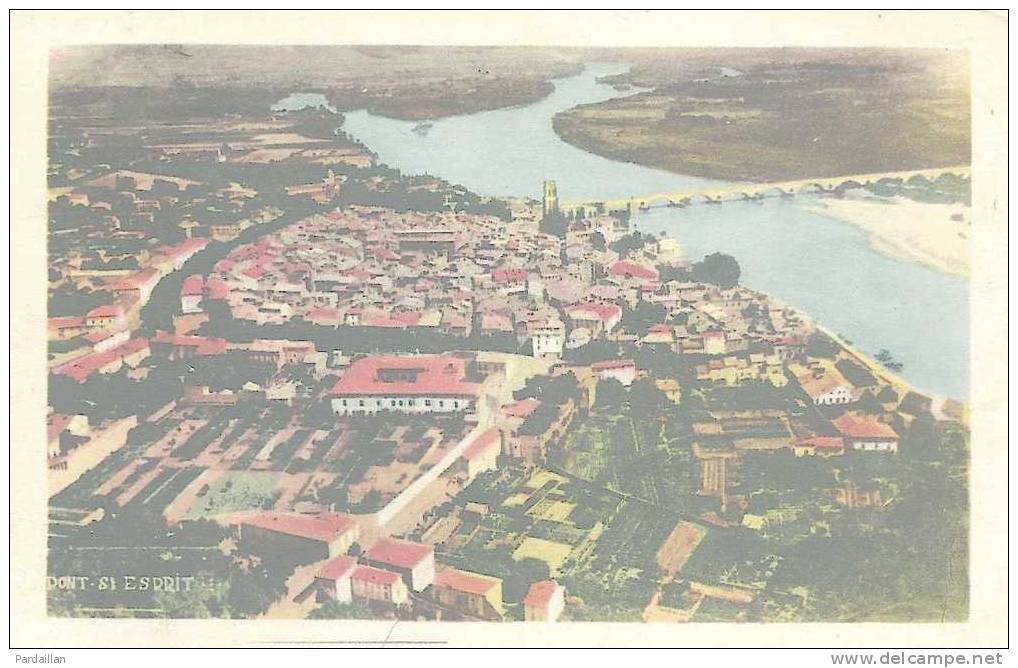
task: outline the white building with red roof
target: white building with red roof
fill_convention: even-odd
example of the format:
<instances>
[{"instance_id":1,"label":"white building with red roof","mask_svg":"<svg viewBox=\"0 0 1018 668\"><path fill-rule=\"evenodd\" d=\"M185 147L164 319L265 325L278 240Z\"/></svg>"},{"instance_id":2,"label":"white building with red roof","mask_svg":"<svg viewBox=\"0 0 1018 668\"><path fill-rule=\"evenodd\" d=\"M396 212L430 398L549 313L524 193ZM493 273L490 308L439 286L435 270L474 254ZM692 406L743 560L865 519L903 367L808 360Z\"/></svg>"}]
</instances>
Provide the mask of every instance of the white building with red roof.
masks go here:
<instances>
[{"instance_id":1,"label":"white building with red roof","mask_svg":"<svg viewBox=\"0 0 1018 668\"><path fill-rule=\"evenodd\" d=\"M527 285L528 273L526 269L518 268L500 268L492 271L491 278L497 290L504 294L512 294L527 291Z\"/></svg>"},{"instance_id":2,"label":"white building with red roof","mask_svg":"<svg viewBox=\"0 0 1018 668\"><path fill-rule=\"evenodd\" d=\"M552 579L532 583L524 599L524 617L525 621L555 622L563 611L565 606L565 589Z\"/></svg>"},{"instance_id":3,"label":"white building with red roof","mask_svg":"<svg viewBox=\"0 0 1018 668\"><path fill-rule=\"evenodd\" d=\"M150 355L150 348L148 340L144 338L134 338L112 349L101 352L94 352L53 368L53 374L66 376L80 383L85 383L94 373L105 374L117 373L126 364L133 368Z\"/></svg>"},{"instance_id":4,"label":"white building with red roof","mask_svg":"<svg viewBox=\"0 0 1018 668\"><path fill-rule=\"evenodd\" d=\"M201 312L201 302L204 295L205 285L202 276L198 275L190 275L183 282L180 295L181 303L181 312L187 314Z\"/></svg>"},{"instance_id":5,"label":"white building with red roof","mask_svg":"<svg viewBox=\"0 0 1018 668\"><path fill-rule=\"evenodd\" d=\"M183 240L177 244L161 246L156 249L156 257L153 263L156 267L166 272L179 270L188 259L207 246L210 241L206 238L192 238Z\"/></svg>"},{"instance_id":6,"label":"white building with red roof","mask_svg":"<svg viewBox=\"0 0 1018 668\"><path fill-rule=\"evenodd\" d=\"M351 577L357 566L357 559L348 555L340 555L331 559L323 565L315 575L315 584L319 601L323 599L330 599L343 603L350 603L352 599L352 588Z\"/></svg>"},{"instance_id":7,"label":"white building with red roof","mask_svg":"<svg viewBox=\"0 0 1018 668\"><path fill-rule=\"evenodd\" d=\"M839 436L828 436L817 435L801 438L790 445L793 453L796 457L813 456L819 456L823 457L838 456L844 454L845 448L845 441L843 437Z\"/></svg>"},{"instance_id":8,"label":"white building with red roof","mask_svg":"<svg viewBox=\"0 0 1018 668\"><path fill-rule=\"evenodd\" d=\"M434 595L441 605L469 616L491 621L501 621L504 616L504 604L502 596L502 580L494 577L452 568L445 568L437 576L434 583Z\"/></svg>"},{"instance_id":9,"label":"white building with red roof","mask_svg":"<svg viewBox=\"0 0 1018 668\"><path fill-rule=\"evenodd\" d=\"M833 420L833 424L844 439L846 444L854 450L863 451L897 452L898 446L898 435L890 425L880 421L874 416L860 413L848 412Z\"/></svg>"},{"instance_id":10,"label":"white building with red roof","mask_svg":"<svg viewBox=\"0 0 1018 668\"><path fill-rule=\"evenodd\" d=\"M810 398L815 405L835 405L855 402L858 398L858 393L854 387L837 368L834 364L827 360L807 366L792 363L790 370L804 391Z\"/></svg>"},{"instance_id":11,"label":"white building with red roof","mask_svg":"<svg viewBox=\"0 0 1018 668\"><path fill-rule=\"evenodd\" d=\"M568 317L574 327L583 327L587 329L595 336L603 332L610 332L619 324L622 314L622 310L617 304L588 301L574 304L565 308Z\"/></svg>"},{"instance_id":12,"label":"white building with red roof","mask_svg":"<svg viewBox=\"0 0 1018 668\"><path fill-rule=\"evenodd\" d=\"M222 355L226 353L228 345L225 339L203 336L174 334L159 330L152 341L157 349L157 353L170 359L188 359L194 357L209 357Z\"/></svg>"},{"instance_id":13,"label":"white building with red roof","mask_svg":"<svg viewBox=\"0 0 1018 668\"><path fill-rule=\"evenodd\" d=\"M539 322L531 323L528 332L531 336L533 355L540 358L558 359L562 355L566 337L564 324L557 318L549 318Z\"/></svg>"},{"instance_id":14,"label":"white building with red roof","mask_svg":"<svg viewBox=\"0 0 1018 668\"><path fill-rule=\"evenodd\" d=\"M359 525L348 515L339 513L325 512L314 515L306 515L291 513L266 512L253 515L241 521L241 537L271 544L278 549L295 550L304 550L312 555L317 554L322 558L332 558L346 553L359 536Z\"/></svg>"},{"instance_id":15,"label":"white building with red roof","mask_svg":"<svg viewBox=\"0 0 1018 668\"><path fill-rule=\"evenodd\" d=\"M110 351L126 343L130 338L130 332L126 329L117 330L109 329L100 329L85 334L85 339L91 345L94 352L102 353Z\"/></svg>"},{"instance_id":16,"label":"white building with red roof","mask_svg":"<svg viewBox=\"0 0 1018 668\"><path fill-rule=\"evenodd\" d=\"M406 585L400 575L394 572L365 565L354 567L351 577L352 593L354 598L370 601L379 601L398 606L408 605L409 599L409 592Z\"/></svg>"},{"instance_id":17,"label":"white building with red roof","mask_svg":"<svg viewBox=\"0 0 1018 668\"><path fill-rule=\"evenodd\" d=\"M150 267L141 270L129 276L123 278L115 282L110 286L112 291L118 295L126 294L137 298L137 300L143 302L147 301L152 291L159 282L161 275L157 269Z\"/></svg>"},{"instance_id":18,"label":"white building with red roof","mask_svg":"<svg viewBox=\"0 0 1018 668\"><path fill-rule=\"evenodd\" d=\"M710 330L702 333L701 337L703 344L704 353L710 355L721 355L726 353L727 348L725 332L717 330Z\"/></svg>"},{"instance_id":19,"label":"white building with red roof","mask_svg":"<svg viewBox=\"0 0 1018 668\"><path fill-rule=\"evenodd\" d=\"M468 481L473 481L476 476L482 472L497 469L497 458L502 448L502 432L496 427L491 427L476 438L464 451L462 456L465 463L466 472Z\"/></svg>"},{"instance_id":20,"label":"white building with red roof","mask_svg":"<svg viewBox=\"0 0 1018 668\"><path fill-rule=\"evenodd\" d=\"M435 576L435 563L434 548L429 545L393 538L380 538L362 555L366 564L397 573L401 576L407 585L415 591L422 591L432 584Z\"/></svg>"},{"instance_id":21,"label":"white building with red roof","mask_svg":"<svg viewBox=\"0 0 1018 668\"><path fill-rule=\"evenodd\" d=\"M637 369L634 360L630 359L617 359L604 361L592 364L591 368L599 380L615 379L626 386L630 386L636 378Z\"/></svg>"},{"instance_id":22,"label":"white building with red roof","mask_svg":"<svg viewBox=\"0 0 1018 668\"><path fill-rule=\"evenodd\" d=\"M48 340L65 340L73 338L82 334L87 330L84 317L80 316L60 316L48 318L47 324Z\"/></svg>"},{"instance_id":23,"label":"white building with red roof","mask_svg":"<svg viewBox=\"0 0 1018 668\"><path fill-rule=\"evenodd\" d=\"M616 278L633 279L640 281L657 281L659 276L658 271L651 267L646 266L627 260L620 260L611 265L608 269L608 275Z\"/></svg>"},{"instance_id":24,"label":"white building with red roof","mask_svg":"<svg viewBox=\"0 0 1018 668\"><path fill-rule=\"evenodd\" d=\"M86 326L91 329L98 328L106 328L121 329L126 327L126 315L122 306L118 305L105 305L94 308L85 315L85 322Z\"/></svg>"},{"instance_id":25,"label":"white building with red roof","mask_svg":"<svg viewBox=\"0 0 1018 668\"><path fill-rule=\"evenodd\" d=\"M329 392L334 413L339 415L360 414L371 414L383 411L417 414L466 412L474 409L481 391L481 385L467 379L467 360L453 355L421 355L417 356L369 356L358 359L350 366Z\"/></svg>"}]
</instances>

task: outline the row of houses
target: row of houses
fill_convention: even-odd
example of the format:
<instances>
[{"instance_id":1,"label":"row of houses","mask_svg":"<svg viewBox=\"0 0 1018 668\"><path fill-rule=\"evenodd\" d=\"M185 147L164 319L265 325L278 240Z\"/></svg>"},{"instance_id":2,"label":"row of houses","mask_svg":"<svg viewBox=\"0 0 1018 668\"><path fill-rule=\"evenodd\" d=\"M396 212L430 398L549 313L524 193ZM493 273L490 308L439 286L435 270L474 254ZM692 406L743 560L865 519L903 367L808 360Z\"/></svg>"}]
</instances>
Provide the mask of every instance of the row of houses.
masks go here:
<instances>
[{"instance_id":1,"label":"row of houses","mask_svg":"<svg viewBox=\"0 0 1018 668\"><path fill-rule=\"evenodd\" d=\"M321 513L313 516L275 513L261 513L242 520L240 527L241 537L255 541L264 548L294 551L321 563L316 570L311 587L319 603L331 600L344 604L358 601L399 608L409 608L417 597L442 611L474 619L501 621L506 615L501 578L437 565L433 546L391 537L381 537L362 552L351 551L360 536L358 524L352 517L337 513ZM565 603L565 590L553 581L534 582L524 600L525 619L529 621L554 621L562 613Z\"/></svg>"}]
</instances>

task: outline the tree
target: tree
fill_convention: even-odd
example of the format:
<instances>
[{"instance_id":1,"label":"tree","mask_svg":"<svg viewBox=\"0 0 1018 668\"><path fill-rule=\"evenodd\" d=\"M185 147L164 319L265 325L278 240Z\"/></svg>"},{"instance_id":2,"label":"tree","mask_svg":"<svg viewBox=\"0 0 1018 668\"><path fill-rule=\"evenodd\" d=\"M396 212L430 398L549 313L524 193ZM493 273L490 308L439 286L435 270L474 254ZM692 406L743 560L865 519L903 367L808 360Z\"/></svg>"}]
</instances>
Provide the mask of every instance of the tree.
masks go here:
<instances>
[{"instance_id":1,"label":"tree","mask_svg":"<svg viewBox=\"0 0 1018 668\"><path fill-rule=\"evenodd\" d=\"M884 411L881 403L877 398L870 390L865 390L856 405L856 409L860 412L869 414L878 415Z\"/></svg>"},{"instance_id":2,"label":"tree","mask_svg":"<svg viewBox=\"0 0 1018 668\"><path fill-rule=\"evenodd\" d=\"M552 211L543 217L539 224L539 230L544 233L563 238L565 237L568 227L568 222L563 214L558 211Z\"/></svg>"},{"instance_id":3,"label":"tree","mask_svg":"<svg viewBox=\"0 0 1018 668\"><path fill-rule=\"evenodd\" d=\"M606 250L606 241L602 233L598 231L591 234L589 240L592 248L598 251L602 251Z\"/></svg>"},{"instance_id":4,"label":"tree","mask_svg":"<svg viewBox=\"0 0 1018 668\"><path fill-rule=\"evenodd\" d=\"M633 333L645 333L651 325L664 323L667 317L667 312L664 306L654 303L642 301L636 308L625 312L622 319L622 324L626 331Z\"/></svg>"},{"instance_id":5,"label":"tree","mask_svg":"<svg viewBox=\"0 0 1018 668\"><path fill-rule=\"evenodd\" d=\"M877 396L878 400L883 403L897 402L898 398L898 393L889 385L883 388Z\"/></svg>"},{"instance_id":6,"label":"tree","mask_svg":"<svg viewBox=\"0 0 1018 668\"><path fill-rule=\"evenodd\" d=\"M312 611L309 615L309 619L376 619L377 617L373 612L369 606L361 602L353 602L345 604L334 600L329 600L320 607Z\"/></svg>"},{"instance_id":7,"label":"tree","mask_svg":"<svg viewBox=\"0 0 1018 668\"><path fill-rule=\"evenodd\" d=\"M637 420L652 420L660 417L668 407L674 407L663 392L655 385L654 381L648 378L642 378L635 381L630 389L630 397L631 415Z\"/></svg>"},{"instance_id":8,"label":"tree","mask_svg":"<svg viewBox=\"0 0 1018 668\"><path fill-rule=\"evenodd\" d=\"M621 407L628 398L627 390L621 382L613 378L608 378L599 382L597 386L595 403L597 408L602 409L606 408L611 409L617 409Z\"/></svg>"},{"instance_id":9,"label":"tree","mask_svg":"<svg viewBox=\"0 0 1018 668\"><path fill-rule=\"evenodd\" d=\"M647 241L652 241L653 237L649 235L645 239L643 234L638 231L635 231L621 237L611 244L611 249L618 253L622 258L631 252L642 248Z\"/></svg>"},{"instance_id":10,"label":"tree","mask_svg":"<svg viewBox=\"0 0 1018 668\"><path fill-rule=\"evenodd\" d=\"M693 279L698 282L715 284L723 288L731 288L738 284L741 273L741 269L734 257L721 253L712 253L693 265L692 272Z\"/></svg>"},{"instance_id":11,"label":"tree","mask_svg":"<svg viewBox=\"0 0 1018 668\"><path fill-rule=\"evenodd\" d=\"M816 358L822 358L833 359L840 352L840 348L835 341L825 334L818 332L813 332L806 341L806 352L808 356Z\"/></svg>"},{"instance_id":12,"label":"tree","mask_svg":"<svg viewBox=\"0 0 1018 668\"><path fill-rule=\"evenodd\" d=\"M841 372L850 383L857 387L871 387L877 384L876 378L866 369L860 365L848 359L838 360L836 364L837 369Z\"/></svg>"},{"instance_id":13,"label":"tree","mask_svg":"<svg viewBox=\"0 0 1018 668\"><path fill-rule=\"evenodd\" d=\"M227 582L208 578L210 584L191 585L178 591L163 591L153 594L153 606L162 610L159 616L170 619L186 619L220 617L224 615L225 611L223 603L226 595Z\"/></svg>"}]
</instances>

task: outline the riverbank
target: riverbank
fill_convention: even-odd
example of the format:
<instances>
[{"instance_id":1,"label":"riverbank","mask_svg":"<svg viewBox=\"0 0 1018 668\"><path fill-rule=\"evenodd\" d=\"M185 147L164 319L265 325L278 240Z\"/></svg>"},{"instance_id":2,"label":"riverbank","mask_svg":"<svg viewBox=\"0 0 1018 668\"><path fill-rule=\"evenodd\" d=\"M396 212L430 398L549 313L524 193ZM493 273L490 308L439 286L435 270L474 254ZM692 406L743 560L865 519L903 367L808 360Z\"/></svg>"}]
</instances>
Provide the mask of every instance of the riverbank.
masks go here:
<instances>
[{"instance_id":1,"label":"riverbank","mask_svg":"<svg viewBox=\"0 0 1018 668\"><path fill-rule=\"evenodd\" d=\"M880 380L889 385L898 393L899 397L904 397L908 392L913 391L928 397L932 400L932 410L939 419L957 419L945 415L945 408L951 401L958 402L963 408L961 421L967 428L969 397L960 398L948 397L939 393L932 393L919 388L896 373L891 371L874 359L828 328L813 322L816 329L829 337L854 361L859 364Z\"/></svg>"},{"instance_id":2,"label":"riverbank","mask_svg":"<svg viewBox=\"0 0 1018 668\"><path fill-rule=\"evenodd\" d=\"M970 269L969 240L971 228L971 210L964 205L929 204L901 198L847 197L843 199L823 199L806 207L809 211L859 227L867 233L868 242L873 249L891 258L918 263L948 274L968 278Z\"/></svg>"},{"instance_id":3,"label":"riverbank","mask_svg":"<svg viewBox=\"0 0 1018 668\"><path fill-rule=\"evenodd\" d=\"M617 160L667 170L674 173L728 181L774 182L806 178L903 171L925 166L967 163L970 155L970 101L965 68L958 55L913 51L757 50L751 50L668 51L619 57L632 68L603 78L604 83L645 89L640 94L591 102L559 112L553 125L560 138L578 148Z\"/></svg>"},{"instance_id":4,"label":"riverbank","mask_svg":"<svg viewBox=\"0 0 1018 668\"><path fill-rule=\"evenodd\" d=\"M951 397L968 397L968 285L964 279L911 262L901 262L873 249L859 229L807 209L809 198L776 198L752 202L732 201L720 206L661 207L632 215L635 229L676 238L691 258L721 251L739 259L744 284L772 295L844 334L864 350L890 349L905 367L904 375L919 387ZM585 152L563 141L552 128L552 118L561 112L617 97L619 93L601 80L627 70L623 64L589 63L581 75L556 81L556 91L538 104L441 120L426 133L412 133L413 123L376 116L363 111L346 114L343 130L372 149L381 161L406 173L435 175L484 195L541 197L541 181L554 178L562 200L613 199L640 193L707 190L728 185L615 160Z\"/></svg>"},{"instance_id":5,"label":"riverbank","mask_svg":"<svg viewBox=\"0 0 1018 668\"><path fill-rule=\"evenodd\" d=\"M170 120L197 108L213 117L226 113L255 113L295 89L323 94L334 110L341 112L366 109L371 113L408 121L430 120L536 103L554 91L553 80L578 74L582 70L583 52L551 47L517 47L317 45L281 46L190 45L180 53L169 51L162 45L78 46L63 48L53 61L49 79L54 98L68 108L87 107L89 113L108 116L143 108L149 117ZM182 98L190 102L187 112L180 111Z\"/></svg>"}]
</instances>

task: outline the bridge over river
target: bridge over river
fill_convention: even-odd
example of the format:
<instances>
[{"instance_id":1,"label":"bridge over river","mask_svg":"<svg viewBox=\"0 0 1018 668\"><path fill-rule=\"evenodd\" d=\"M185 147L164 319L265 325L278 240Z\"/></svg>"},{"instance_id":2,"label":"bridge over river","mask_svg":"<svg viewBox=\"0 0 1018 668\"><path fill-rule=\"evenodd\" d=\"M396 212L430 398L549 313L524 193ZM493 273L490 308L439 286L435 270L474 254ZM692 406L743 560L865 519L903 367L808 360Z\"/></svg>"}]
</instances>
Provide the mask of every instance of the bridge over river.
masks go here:
<instances>
[{"instance_id":1,"label":"bridge over river","mask_svg":"<svg viewBox=\"0 0 1018 668\"><path fill-rule=\"evenodd\" d=\"M686 206L696 204L719 204L726 201L758 200L775 197L792 197L796 195L830 192L842 187L857 185L869 185L882 180L907 180L918 175L931 180L947 174L970 177L970 167L966 165L917 170L794 180L781 182L759 183L734 183L714 188L691 191L680 191L645 194L610 200L560 201L560 210L570 213L583 209L602 209L607 211L625 209L647 209L657 206Z\"/></svg>"}]
</instances>

